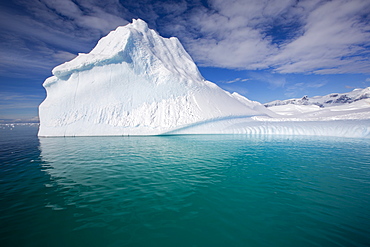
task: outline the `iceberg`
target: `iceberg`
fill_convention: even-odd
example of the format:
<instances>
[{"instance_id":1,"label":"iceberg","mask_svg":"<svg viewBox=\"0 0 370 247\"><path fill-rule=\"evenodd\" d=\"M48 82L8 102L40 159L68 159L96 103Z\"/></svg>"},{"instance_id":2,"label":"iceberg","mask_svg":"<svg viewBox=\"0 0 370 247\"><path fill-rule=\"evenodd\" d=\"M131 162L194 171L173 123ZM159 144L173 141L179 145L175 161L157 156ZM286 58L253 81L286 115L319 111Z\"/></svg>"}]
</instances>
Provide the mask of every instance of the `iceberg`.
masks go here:
<instances>
[{"instance_id":1,"label":"iceberg","mask_svg":"<svg viewBox=\"0 0 370 247\"><path fill-rule=\"evenodd\" d=\"M118 28L102 38L88 54L80 54L72 60L56 67L52 70L53 76L46 79L43 85L47 93L46 99L39 106L40 127L38 135L43 137L56 136L113 136L146 135L197 134L279 134L330 135L338 136L368 137L370 130L368 108L364 107L350 111L346 109L340 111L330 110L322 113L322 109L307 110L303 112L312 115L303 115L289 109L277 110L246 98L236 93L229 93L202 77L196 65L176 37L163 38L143 21L138 19L129 24ZM356 119L361 115L360 121L348 121L347 114ZM359 99L357 103L369 99ZM340 114L342 118L334 119Z\"/></svg>"},{"instance_id":2,"label":"iceberg","mask_svg":"<svg viewBox=\"0 0 370 247\"><path fill-rule=\"evenodd\" d=\"M141 20L133 20L133 23L116 29L101 39L93 50L87 54L80 54L74 59L54 68L52 72L54 76L46 79L43 85L47 92L47 96L39 108L40 125L39 136L72 136L101 135L150 135L161 134L186 125L211 119L236 116L243 116L266 115L270 110L264 109L264 114L256 108L266 108L259 103L250 101L237 94L230 94L211 82L205 80L199 72L197 67L177 38L164 38L160 36L153 30L149 29L146 23Z\"/></svg>"}]
</instances>

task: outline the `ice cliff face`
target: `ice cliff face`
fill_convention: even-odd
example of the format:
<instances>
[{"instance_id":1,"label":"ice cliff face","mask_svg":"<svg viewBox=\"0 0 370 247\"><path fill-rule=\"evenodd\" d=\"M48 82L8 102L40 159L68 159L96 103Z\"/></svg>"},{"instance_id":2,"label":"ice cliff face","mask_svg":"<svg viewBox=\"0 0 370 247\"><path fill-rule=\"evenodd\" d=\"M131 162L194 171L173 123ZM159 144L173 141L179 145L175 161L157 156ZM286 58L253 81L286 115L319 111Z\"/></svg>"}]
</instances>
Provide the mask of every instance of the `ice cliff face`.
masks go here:
<instances>
[{"instance_id":1,"label":"ice cliff face","mask_svg":"<svg viewBox=\"0 0 370 247\"><path fill-rule=\"evenodd\" d=\"M47 96L39 108L40 125L39 136L138 135L144 135L163 134L193 124L204 121L245 116L274 114L257 102L252 102L239 95L226 92L214 84L203 79L193 61L176 38L164 38L160 36L153 30L149 29L146 23L141 20L133 20L133 23L116 29L100 40L94 49L89 54L80 54L74 59L54 68L52 72L54 76L46 79L43 85L47 92Z\"/></svg>"}]
</instances>

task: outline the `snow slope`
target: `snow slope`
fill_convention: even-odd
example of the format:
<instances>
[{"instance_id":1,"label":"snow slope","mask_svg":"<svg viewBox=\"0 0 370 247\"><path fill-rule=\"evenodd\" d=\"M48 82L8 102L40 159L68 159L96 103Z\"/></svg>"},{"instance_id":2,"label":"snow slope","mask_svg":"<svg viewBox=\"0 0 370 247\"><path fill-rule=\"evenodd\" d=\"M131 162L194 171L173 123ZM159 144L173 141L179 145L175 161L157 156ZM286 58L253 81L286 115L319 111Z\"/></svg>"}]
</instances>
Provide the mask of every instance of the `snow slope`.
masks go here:
<instances>
[{"instance_id":1,"label":"snow slope","mask_svg":"<svg viewBox=\"0 0 370 247\"><path fill-rule=\"evenodd\" d=\"M351 92L340 94L335 93L324 96L317 96L310 98L305 96L301 99L292 99L281 101L275 101L265 104L268 109L290 120L294 119L309 120L311 121L316 120L339 120L370 119L370 87L363 89L356 89Z\"/></svg>"},{"instance_id":2,"label":"snow slope","mask_svg":"<svg viewBox=\"0 0 370 247\"><path fill-rule=\"evenodd\" d=\"M285 105L269 107L268 109L281 116L277 119L283 119L290 120L294 119L309 120L347 120L366 119L370 119L370 99L365 99L350 104L321 108L317 106L311 105Z\"/></svg>"},{"instance_id":3,"label":"snow slope","mask_svg":"<svg viewBox=\"0 0 370 247\"><path fill-rule=\"evenodd\" d=\"M267 108L258 102L251 101L236 93L230 94L211 82L204 80L193 61L176 38L162 38L142 20L133 20L133 23L116 29L101 39L93 50L87 54L79 54L76 58L53 69L53 76L45 80L43 85L47 92L47 97L39 107L40 126L38 136L53 136L150 135L168 134L263 134L308 135L358 137L370 138L370 114L368 89L347 94L347 98L339 94L318 98L295 100L290 103L277 103Z\"/></svg>"},{"instance_id":4,"label":"snow slope","mask_svg":"<svg viewBox=\"0 0 370 247\"><path fill-rule=\"evenodd\" d=\"M133 23L116 29L100 40L94 49L89 54L79 54L76 58L53 69L54 76L47 78L43 85L47 92L47 97L39 107L40 125L39 136L75 136L98 135L144 135L161 134L182 126L205 120L236 116L249 116L273 113L266 109L259 103L250 101L237 94L232 95L210 82L203 79L193 61L176 38L162 38L154 30L150 30L145 22L141 20L133 20Z\"/></svg>"},{"instance_id":5,"label":"snow slope","mask_svg":"<svg viewBox=\"0 0 370 247\"><path fill-rule=\"evenodd\" d=\"M267 107L279 106L284 105L309 105L321 107L325 107L340 106L340 105L353 103L358 101L366 99L370 99L370 87L363 89L355 89L351 92L339 94L340 93L333 93L328 95L322 96L316 96L311 98L307 96L305 96L300 99L277 100L269 103L263 104Z\"/></svg>"}]
</instances>

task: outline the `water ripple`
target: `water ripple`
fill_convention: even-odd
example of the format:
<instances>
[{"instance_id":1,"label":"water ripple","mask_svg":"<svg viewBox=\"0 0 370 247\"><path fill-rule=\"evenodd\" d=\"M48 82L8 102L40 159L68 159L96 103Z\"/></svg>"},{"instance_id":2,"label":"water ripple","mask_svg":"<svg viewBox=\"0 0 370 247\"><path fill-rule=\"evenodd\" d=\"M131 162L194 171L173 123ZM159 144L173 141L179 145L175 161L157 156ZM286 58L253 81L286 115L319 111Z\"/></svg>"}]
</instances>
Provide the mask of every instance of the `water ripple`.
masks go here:
<instances>
[{"instance_id":1,"label":"water ripple","mask_svg":"<svg viewBox=\"0 0 370 247\"><path fill-rule=\"evenodd\" d=\"M17 140L2 148L1 196L6 200L1 209L1 221L8 225L1 230L2 239L10 244L43 246L50 242L55 246L306 246L365 246L369 242L370 216L368 209L370 205L370 151L369 140L324 138L225 136L164 136L160 137L140 137L48 138L36 139L22 147ZM64 240L57 241L62 235Z\"/></svg>"}]
</instances>

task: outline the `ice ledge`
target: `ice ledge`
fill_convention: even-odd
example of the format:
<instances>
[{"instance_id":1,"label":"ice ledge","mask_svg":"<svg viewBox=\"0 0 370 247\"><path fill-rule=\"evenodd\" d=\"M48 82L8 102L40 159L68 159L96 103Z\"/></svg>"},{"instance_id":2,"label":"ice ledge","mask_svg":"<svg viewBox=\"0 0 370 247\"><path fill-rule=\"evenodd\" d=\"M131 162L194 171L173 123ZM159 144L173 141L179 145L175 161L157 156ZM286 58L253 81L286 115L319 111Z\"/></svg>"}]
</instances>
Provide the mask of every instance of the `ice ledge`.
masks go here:
<instances>
[{"instance_id":1,"label":"ice ledge","mask_svg":"<svg viewBox=\"0 0 370 247\"><path fill-rule=\"evenodd\" d=\"M132 36L128 29L128 31L122 34L120 39L122 43L122 47L114 51L104 53L92 52L87 54L79 53L77 57L70 61L62 64L56 67L52 71L53 75L63 80L67 80L70 75L76 72L80 72L82 71L89 70L96 66L101 66L111 64L115 64L125 62L132 62L129 54L130 42L132 43Z\"/></svg>"},{"instance_id":2,"label":"ice ledge","mask_svg":"<svg viewBox=\"0 0 370 247\"><path fill-rule=\"evenodd\" d=\"M77 57L56 67L52 71L53 75L65 81L72 73L88 70L96 66L101 66L125 62L132 62L129 52L133 45L134 39L132 32L135 30L140 33L146 33L150 31L146 22L140 19L133 19L132 23L125 26L116 27L118 28L111 32L106 36L102 38L91 52L86 54L84 53L79 53Z\"/></svg>"}]
</instances>

